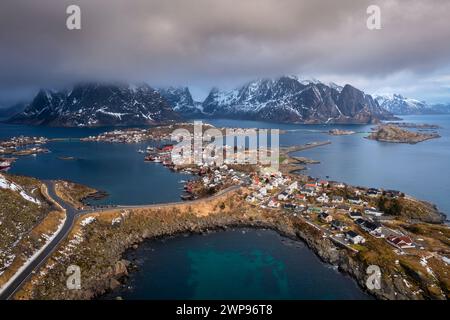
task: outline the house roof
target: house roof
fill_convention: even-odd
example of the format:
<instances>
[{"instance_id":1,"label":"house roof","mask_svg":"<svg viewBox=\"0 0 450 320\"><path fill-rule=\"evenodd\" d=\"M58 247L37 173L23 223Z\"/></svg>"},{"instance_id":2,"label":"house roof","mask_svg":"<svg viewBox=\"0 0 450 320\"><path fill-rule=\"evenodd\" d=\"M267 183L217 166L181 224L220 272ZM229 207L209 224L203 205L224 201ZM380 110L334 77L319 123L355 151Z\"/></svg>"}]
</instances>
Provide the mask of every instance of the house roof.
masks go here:
<instances>
[{"instance_id":1,"label":"house roof","mask_svg":"<svg viewBox=\"0 0 450 320\"><path fill-rule=\"evenodd\" d=\"M351 230L347 232L346 231L346 235L347 235L352 238L357 237L355 236L359 236L357 233Z\"/></svg>"},{"instance_id":2,"label":"house roof","mask_svg":"<svg viewBox=\"0 0 450 320\"><path fill-rule=\"evenodd\" d=\"M388 240L392 242L393 243L398 245L403 243L404 244L412 244L412 240L409 237L405 236L394 236L392 235L388 237Z\"/></svg>"}]
</instances>

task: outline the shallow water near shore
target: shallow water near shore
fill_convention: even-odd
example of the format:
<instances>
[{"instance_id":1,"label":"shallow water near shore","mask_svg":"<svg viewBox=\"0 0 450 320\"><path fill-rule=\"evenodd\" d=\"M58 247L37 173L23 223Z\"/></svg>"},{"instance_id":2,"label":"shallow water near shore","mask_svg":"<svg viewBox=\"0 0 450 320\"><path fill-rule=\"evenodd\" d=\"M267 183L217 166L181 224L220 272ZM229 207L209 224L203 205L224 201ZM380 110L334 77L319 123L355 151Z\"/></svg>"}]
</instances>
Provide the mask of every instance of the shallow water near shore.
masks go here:
<instances>
[{"instance_id":1,"label":"shallow water near shore","mask_svg":"<svg viewBox=\"0 0 450 320\"><path fill-rule=\"evenodd\" d=\"M138 271L133 271L123 287L102 297L102 299L113 299L119 296L125 299L324 299L371 299L369 295L362 291L354 281L323 262L301 242L288 239L271 230L247 229L238 229L215 232L203 235L176 236L171 238L145 241L138 249L129 251L126 257L138 265Z\"/></svg>"}]
</instances>

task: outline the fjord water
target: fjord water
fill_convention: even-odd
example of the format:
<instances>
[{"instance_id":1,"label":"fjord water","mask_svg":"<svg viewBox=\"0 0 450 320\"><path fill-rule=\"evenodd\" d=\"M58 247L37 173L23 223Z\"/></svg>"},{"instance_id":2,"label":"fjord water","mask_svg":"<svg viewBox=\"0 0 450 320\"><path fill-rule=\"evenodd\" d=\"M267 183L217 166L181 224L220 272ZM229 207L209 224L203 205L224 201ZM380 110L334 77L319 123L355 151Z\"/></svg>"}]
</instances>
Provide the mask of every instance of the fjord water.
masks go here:
<instances>
[{"instance_id":1,"label":"fjord water","mask_svg":"<svg viewBox=\"0 0 450 320\"><path fill-rule=\"evenodd\" d=\"M369 299L369 296L362 291L353 280L320 261L303 243L287 239L270 230L237 229L202 235L179 236L163 240L153 240L145 242L136 250L131 251L125 256L137 264L139 270L131 274L124 288L120 288L104 297L110 299L120 296L125 299Z\"/></svg>"},{"instance_id":2,"label":"fjord water","mask_svg":"<svg viewBox=\"0 0 450 320\"><path fill-rule=\"evenodd\" d=\"M306 174L316 177L327 178L363 186L398 189L418 198L435 203L446 214L450 214L450 180L448 176L450 160L450 115L429 115L425 116L402 116L405 122L437 124L441 127L438 131L442 138L430 140L415 145L386 143L369 140L364 138L373 126L366 125L313 125L281 124L253 121L229 120L205 120L219 127L277 128L289 131L280 136L280 145L285 146L303 144L314 141L323 141L330 140L332 144L300 152L295 155L308 157L320 161L320 164L310 165ZM36 157L21 157L13 166L11 173L33 176L43 179L65 179L88 185L108 193L109 197L100 201L102 203L131 205L158 202L178 201L182 186L179 182L190 177L171 172L160 164L144 163L142 154L136 152L149 144L133 144L85 143L74 140L52 142L47 145L51 153L41 154ZM0 124L0 139L20 135L45 136L51 138L76 138L94 135L113 128L50 128ZM348 136L331 136L326 133L333 128L337 128L357 131L357 134ZM59 156L74 156L75 160L59 160Z\"/></svg>"},{"instance_id":3,"label":"fjord water","mask_svg":"<svg viewBox=\"0 0 450 320\"><path fill-rule=\"evenodd\" d=\"M52 152L45 154L39 154L35 157L29 156L20 158L14 163L10 173L30 176L42 179L64 179L87 185L108 193L108 197L95 202L95 204L114 204L133 205L179 201L183 185L179 181L190 179L190 175L172 172L160 164L144 162L144 154L138 153L138 149L144 149L151 143L133 144L121 144L84 142L75 139L51 142L44 146ZM96 134L113 129L111 128L81 129L77 128L54 128L19 126L12 126L0 124L0 138L22 135L41 136L52 138L78 138ZM62 160L58 157L74 157L74 160Z\"/></svg>"}]
</instances>

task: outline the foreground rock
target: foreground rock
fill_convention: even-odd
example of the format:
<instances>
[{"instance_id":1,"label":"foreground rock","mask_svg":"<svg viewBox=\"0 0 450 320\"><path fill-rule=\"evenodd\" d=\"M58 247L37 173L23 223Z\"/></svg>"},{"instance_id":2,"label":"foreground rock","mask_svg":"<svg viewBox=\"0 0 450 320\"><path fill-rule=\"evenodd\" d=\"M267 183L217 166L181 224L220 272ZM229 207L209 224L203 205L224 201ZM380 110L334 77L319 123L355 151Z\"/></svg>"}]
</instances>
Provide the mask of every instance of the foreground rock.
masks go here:
<instances>
[{"instance_id":1,"label":"foreground rock","mask_svg":"<svg viewBox=\"0 0 450 320\"><path fill-rule=\"evenodd\" d=\"M379 126L366 138L383 142L398 143L405 143L414 144L431 139L440 138L440 135L436 133L426 133L409 131L401 128L395 125L389 124Z\"/></svg>"}]
</instances>

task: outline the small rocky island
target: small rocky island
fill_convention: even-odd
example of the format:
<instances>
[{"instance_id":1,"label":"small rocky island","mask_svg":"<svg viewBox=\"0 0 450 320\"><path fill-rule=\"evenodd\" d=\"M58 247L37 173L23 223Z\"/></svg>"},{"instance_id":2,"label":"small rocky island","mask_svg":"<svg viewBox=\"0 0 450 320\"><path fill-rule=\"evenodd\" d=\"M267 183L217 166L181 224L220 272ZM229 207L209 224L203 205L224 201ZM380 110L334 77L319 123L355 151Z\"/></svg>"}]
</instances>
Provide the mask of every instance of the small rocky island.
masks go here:
<instances>
[{"instance_id":1,"label":"small rocky island","mask_svg":"<svg viewBox=\"0 0 450 320\"><path fill-rule=\"evenodd\" d=\"M356 133L355 131L347 130L336 129L332 129L327 132L331 135L339 136L342 135L351 135Z\"/></svg>"},{"instance_id":2,"label":"small rocky island","mask_svg":"<svg viewBox=\"0 0 450 320\"><path fill-rule=\"evenodd\" d=\"M396 125L392 124L386 124L377 126L374 130L367 138L373 140L384 142L397 143L404 143L415 144L427 140L436 138L440 138L440 135L436 133L430 133L416 132L403 129Z\"/></svg>"}]
</instances>

